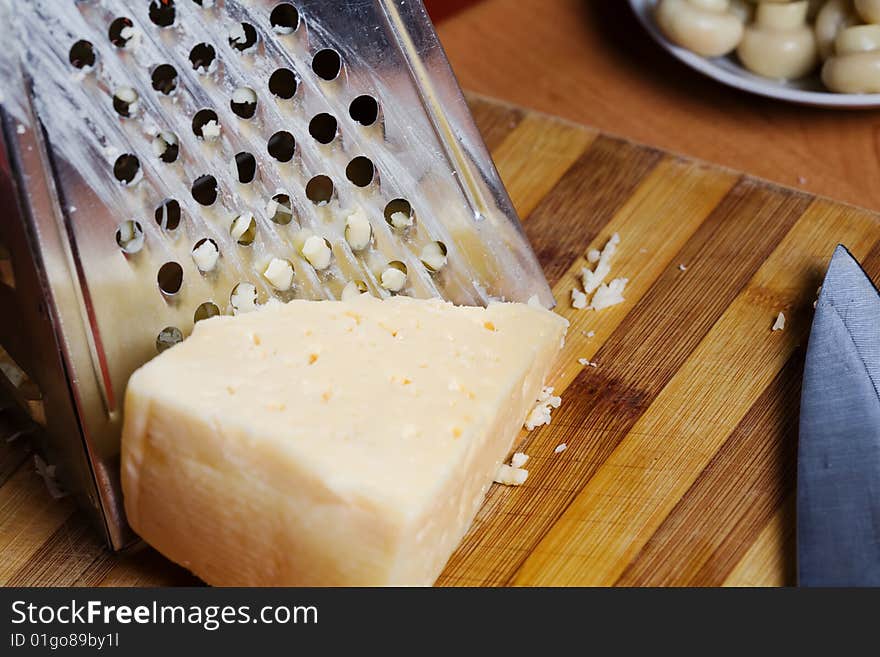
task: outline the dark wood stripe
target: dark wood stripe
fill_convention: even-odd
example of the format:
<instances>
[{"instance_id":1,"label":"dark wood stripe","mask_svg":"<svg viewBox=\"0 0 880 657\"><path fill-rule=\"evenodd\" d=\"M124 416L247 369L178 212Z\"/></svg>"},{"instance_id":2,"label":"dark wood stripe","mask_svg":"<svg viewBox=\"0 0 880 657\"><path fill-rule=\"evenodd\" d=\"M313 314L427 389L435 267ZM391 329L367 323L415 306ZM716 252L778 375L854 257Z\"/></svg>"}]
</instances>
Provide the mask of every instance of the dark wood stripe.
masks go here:
<instances>
[{"instance_id":1,"label":"dark wood stripe","mask_svg":"<svg viewBox=\"0 0 880 657\"><path fill-rule=\"evenodd\" d=\"M475 95L468 95L467 100L478 128L490 152L495 150L504 140L521 122L526 117L526 112L519 108L492 102Z\"/></svg>"},{"instance_id":2,"label":"dark wood stripe","mask_svg":"<svg viewBox=\"0 0 880 657\"><path fill-rule=\"evenodd\" d=\"M626 202L645 177L664 157L660 151L626 142L616 138L600 135L534 210L525 223L527 234L551 285L555 284L577 258L582 257L599 232Z\"/></svg>"},{"instance_id":3,"label":"dark wood stripe","mask_svg":"<svg viewBox=\"0 0 880 657\"><path fill-rule=\"evenodd\" d=\"M697 479L619 579L617 584L627 586L720 586L795 488L799 406L805 349L798 349L768 386ZM682 560L682 555L689 555L691 563L708 550L712 550L698 570L682 572L689 562ZM786 559L793 565L786 571L793 572L794 554Z\"/></svg>"},{"instance_id":4,"label":"dark wood stripe","mask_svg":"<svg viewBox=\"0 0 880 657\"><path fill-rule=\"evenodd\" d=\"M808 197L780 194L776 189L744 178L727 195L672 261L689 263L687 277L673 267L666 270L597 353L598 368L585 368L568 389L551 425L554 444L564 442L569 446L564 459L537 462L530 468L542 486L517 489L515 516L496 513L471 531L462 550L451 558L444 583L472 584L460 574L478 571L480 562L491 561L496 568L484 583L496 585L510 583L523 562L633 426L808 206ZM531 433L526 446L540 440L548 426ZM532 515L529 508L555 509L550 515ZM488 559L480 553L484 545L499 553ZM548 504L545 496L553 496L553 505ZM490 497L501 494L497 489L490 492Z\"/></svg>"},{"instance_id":5,"label":"dark wood stripe","mask_svg":"<svg viewBox=\"0 0 880 657\"><path fill-rule=\"evenodd\" d=\"M96 562L109 560L110 555L97 533L93 529L87 518L81 512L75 511L65 521L28 559L7 582L7 586L70 586L77 582L84 574L96 568Z\"/></svg>"}]
</instances>

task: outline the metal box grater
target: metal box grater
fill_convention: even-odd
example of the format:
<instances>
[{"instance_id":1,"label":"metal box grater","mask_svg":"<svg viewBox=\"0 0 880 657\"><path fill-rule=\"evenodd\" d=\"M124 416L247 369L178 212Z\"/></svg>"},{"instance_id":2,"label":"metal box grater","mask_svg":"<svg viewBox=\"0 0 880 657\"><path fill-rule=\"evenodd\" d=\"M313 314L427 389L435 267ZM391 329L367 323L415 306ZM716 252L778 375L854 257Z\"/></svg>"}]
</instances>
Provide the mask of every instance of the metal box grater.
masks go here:
<instances>
[{"instance_id":1,"label":"metal box grater","mask_svg":"<svg viewBox=\"0 0 880 657\"><path fill-rule=\"evenodd\" d=\"M269 0L35 0L26 3L0 0L0 21L12 26L12 46L0 55L4 152L2 192L6 210L0 229L0 337L5 350L7 387L43 428L40 447L67 489L79 496L116 550L136 539L125 523L118 480L121 409L126 383L132 371L165 348L185 338L196 322L220 313L245 312L269 300L338 298L350 294L440 296L461 304L483 304L496 299L553 303L552 295L472 119L420 0L300 0L291 4Z\"/></svg>"}]
</instances>

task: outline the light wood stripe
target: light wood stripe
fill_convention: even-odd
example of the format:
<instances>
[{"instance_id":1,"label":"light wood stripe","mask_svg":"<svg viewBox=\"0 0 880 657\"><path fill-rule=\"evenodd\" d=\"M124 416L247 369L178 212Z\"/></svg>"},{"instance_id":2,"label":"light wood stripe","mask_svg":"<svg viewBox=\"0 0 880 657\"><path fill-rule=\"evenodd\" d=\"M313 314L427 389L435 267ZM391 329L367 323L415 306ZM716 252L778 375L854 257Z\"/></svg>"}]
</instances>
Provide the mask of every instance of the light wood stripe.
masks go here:
<instances>
[{"instance_id":1,"label":"light wood stripe","mask_svg":"<svg viewBox=\"0 0 880 657\"><path fill-rule=\"evenodd\" d=\"M776 512L746 553L724 582L724 586L735 587L778 586L791 586L796 584L795 525L795 496L791 495Z\"/></svg>"},{"instance_id":2,"label":"light wood stripe","mask_svg":"<svg viewBox=\"0 0 880 657\"><path fill-rule=\"evenodd\" d=\"M753 403L808 333L809 314L803 306L806 286L817 285L828 256L838 241L846 242L857 256L864 256L880 235L880 226L874 217L823 201L816 201L788 234L678 372L542 542L532 553L516 577L516 584L543 585L565 584L612 585L649 539ZM785 332L774 334L768 330L778 310L787 310L790 316ZM741 237L739 248L751 241L746 235Z\"/></svg>"},{"instance_id":3,"label":"light wood stripe","mask_svg":"<svg viewBox=\"0 0 880 657\"><path fill-rule=\"evenodd\" d=\"M548 123L545 117L532 115L526 117L493 152L499 173L520 216L527 217L552 189L595 139L599 132L586 130L579 126L559 121ZM534 175L539 170L542 175Z\"/></svg>"}]
</instances>

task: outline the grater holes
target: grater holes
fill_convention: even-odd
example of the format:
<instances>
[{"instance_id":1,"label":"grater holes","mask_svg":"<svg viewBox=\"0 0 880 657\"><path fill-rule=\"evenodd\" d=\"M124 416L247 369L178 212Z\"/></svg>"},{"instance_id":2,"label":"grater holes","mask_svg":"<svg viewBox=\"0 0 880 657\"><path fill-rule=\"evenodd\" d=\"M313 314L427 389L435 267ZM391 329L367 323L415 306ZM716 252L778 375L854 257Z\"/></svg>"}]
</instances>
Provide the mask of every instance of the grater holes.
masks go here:
<instances>
[{"instance_id":1,"label":"grater holes","mask_svg":"<svg viewBox=\"0 0 880 657\"><path fill-rule=\"evenodd\" d=\"M237 51L241 53L245 53L255 47L258 41L258 34L256 28L252 25L244 22L235 25L229 33L228 41L230 46Z\"/></svg>"},{"instance_id":2,"label":"grater holes","mask_svg":"<svg viewBox=\"0 0 880 657\"><path fill-rule=\"evenodd\" d=\"M151 21L156 25L160 27L168 27L174 25L176 14L176 10L174 4L174 0L153 0L149 6L148 14Z\"/></svg>"},{"instance_id":3,"label":"grater holes","mask_svg":"<svg viewBox=\"0 0 880 657\"><path fill-rule=\"evenodd\" d=\"M207 238L202 238L195 243L192 250L192 257L194 262L201 273L207 273L214 270L219 259L220 255L219 247L213 239Z\"/></svg>"},{"instance_id":4,"label":"grater holes","mask_svg":"<svg viewBox=\"0 0 880 657\"><path fill-rule=\"evenodd\" d=\"M300 16L298 11L291 3L279 3L272 11L270 15L270 21L273 31L279 34L285 35L293 33L298 29L300 22Z\"/></svg>"},{"instance_id":5,"label":"grater holes","mask_svg":"<svg viewBox=\"0 0 880 657\"><path fill-rule=\"evenodd\" d=\"M355 279L350 281L346 284L341 292L340 299L344 301L351 300L369 292L369 288L364 281Z\"/></svg>"},{"instance_id":6,"label":"grater holes","mask_svg":"<svg viewBox=\"0 0 880 657\"><path fill-rule=\"evenodd\" d=\"M234 91L232 98L230 102L230 107L234 114L243 119L251 119L256 114L257 104L257 94L253 89L246 87L240 87Z\"/></svg>"},{"instance_id":7,"label":"grater holes","mask_svg":"<svg viewBox=\"0 0 880 657\"><path fill-rule=\"evenodd\" d=\"M365 127L371 126L378 120L379 110L378 100L369 95L361 95L353 100L349 107L349 114L354 121Z\"/></svg>"},{"instance_id":8,"label":"grater holes","mask_svg":"<svg viewBox=\"0 0 880 657\"><path fill-rule=\"evenodd\" d=\"M165 95L169 95L175 91L178 85L178 74L175 68L169 64L163 64L156 67L151 74L152 85L153 89Z\"/></svg>"},{"instance_id":9,"label":"grater holes","mask_svg":"<svg viewBox=\"0 0 880 657\"><path fill-rule=\"evenodd\" d=\"M306 260L310 263L315 270L322 271L328 268L332 261L332 248L330 242L326 238L316 235L312 235L305 240L300 252Z\"/></svg>"},{"instance_id":10,"label":"grater holes","mask_svg":"<svg viewBox=\"0 0 880 657\"><path fill-rule=\"evenodd\" d=\"M334 185L331 179L325 175L318 175L309 180L306 186L306 197L316 205L320 206L328 204L332 200L334 192Z\"/></svg>"},{"instance_id":11,"label":"grater holes","mask_svg":"<svg viewBox=\"0 0 880 657\"><path fill-rule=\"evenodd\" d=\"M279 131L272 135L268 142L267 149L270 156L282 163L291 161L295 153L296 143L292 134L286 131Z\"/></svg>"},{"instance_id":12,"label":"grater holes","mask_svg":"<svg viewBox=\"0 0 880 657\"><path fill-rule=\"evenodd\" d=\"M332 81L338 78L341 72L342 66L342 61L339 53L332 49L322 49L313 57L312 66L314 73L320 78L325 81Z\"/></svg>"},{"instance_id":13,"label":"grater holes","mask_svg":"<svg viewBox=\"0 0 880 657\"><path fill-rule=\"evenodd\" d=\"M141 169L139 160L134 154L123 154L116 159L113 169L113 173L116 180L126 186L131 185L138 181L141 175Z\"/></svg>"},{"instance_id":14,"label":"grater holes","mask_svg":"<svg viewBox=\"0 0 880 657\"><path fill-rule=\"evenodd\" d=\"M295 272L293 265L290 261L280 258L273 258L263 270L262 273L263 278L276 290L280 292L286 292L292 288Z\"/></svg>"},{"instance_id":15,"label":"grater holes","mask_svg":"<svg viewBox=\"0 0 880 657\"><path fill-rule=\"evenodd\" d=\"M405 287L407 279L408 271L406 265L401 261L393 261L388 263L386 269L381 273L380 280L381 286L387 290L394 293L400 292Z\"/></svg>"},{"instance_id":16,"label":"grater holes","mask_svg":"<svg viewBox=\"0 0 880 657\"><path fill-rule=\"evenodd\" d=\"M183 281L183 268L179 263L173 261L164 263L160 268L157 275L157 281L160 291L167 296L173 296L177 294L182 287Z\"/></svg>"},{"instance_id":17,"label":"grater holes","mask_svg":"<svg viewBox=\"0 0 880 657\"><path fill-rule=\"evenodd\" d=\"M256 238L257 226L253 213L245 213L235 218L230 227L230 235L240 246L251 246Z\"/></svg>"},{"instance_id":18,"label":"grater holes","mask_svg":"<svg viewBox=\"0 0 880 657\"><path fill-rule=\"evenodd\" d=\"M207 174L199 177L195 180L192 186L192 196L198 203L204 206L211 206L216 202L218 195L218 184L216 178L211 175Z\"/></svg>"},{"instance_id":19,"label":"grater holes","mask_svg":"<svg viewBox=\"0 0 880 657\"><path fill-rule=\"evenodd\" d=\"M375 167L372 161L368 158L364 156L360 156L353 159L347 166L346 171L346 175L349 181L356 186L361 187L367 187L372 183L375 177Z\"/></svg>"},{"instance_id":20,"label":"grater holes","mask_svg":"<svg viewBox=\"0 0 880 657\"><path fill-rule=\"evenodd\" d=\"M234 286L231 293L229 302L235 314L250 312L256 310L258 302L258 293L257 289L253 284L245 282L240 282Z\"/></svg>"},{"instance_id":21,"label":"grater holes","mask_svg":"<svg viewBox=\"0 0 880 657\"><path fill-rule=\"evenodd\" d=\"M109 27L108 36L111 43L118 48L125 48L135 35L134 25L131 19L124 17L119 17L112 21Z\"/></svg>"},{"instance_id":22,"label":"grater holes","mask_svg":"<svg viewBox=\"0 0 880 657\"><path fill-rule=\"evenodd\" d=\"M174 199L167 199L155 210L155 219L158 225L164 230L174 231L179 227L182 216L181 208L179 202Z\"/></svg>"},{"instance_id":23,"label":"grater holes","mask_svg":"<svg viewBox=\"0 0 880 657\"><path fill-rule=\"evenodd\" d=\"M194 46L190 52L189 59L193 68L196 72L205 74L210 72L216 60L216 49L210 44L202 42Z\"/></svg>"},{"instance_id":24,"label":"grater holes","mask_svg":"<svg viewBox=\"0 0 880 657\"><path fill-rule=\"evenodd\" d=\"M165 327L158 335L156 341L156 348L158 353L161 353L183 341L183 335L179 328L173 327Z\"/></svg>"},{"instance_id":25,"label":"grater holes","mask_svg":"<svg viewBox=\"0 0 880 657\"><path fill-rule=\"evenodd\" d=\"M90 69L96 64L96 55L93 44L86 40L78 40L71 48L69 54L69 61L75 68L82 69Z\"/></svg>"},{"instance_id":26,"label":"grater holes","mask_svg":"<svg viewBox=\"0 0 880 657\"><path fill-rule=\"evenodd\" d=\"M133 254L142 250L145 240L145 233L140 223L133 220L129 220L120 224L117 229L115 236L116 242L120 249L127 254Z\"/></svg>"},{"instance_id":27,"label":"grater holes","mask_svg":"<svg viewBox=\"0 0 880 657\"><path fill-rule=\"evenodd\" d=\"M152 145L154 153L163 163L173 163L178 159L180 147L177 136L173 132L163 131L158 134L153 140Z\"/></svg>"},{"instance_id":28,"label":"grater holes","mask_svg":"<svg viewBox=\"0 0 880 657\"><path fill-rule=\"evenodd\" d=\"M426 244L423 248L420 255L420 260L427 270L432 273L436 273L446 265L448 261L447 256L448 250L445 244L439 240Z\"/></svg>"},{"instance_id":29,"label":"grater holes","mask_svg":"<svg viewBox=\"0 0 880 657\"><path fill-rule=\"evenodd\" d=\"M234 173L239 183L244 184L250 184L256 179L257 163L255 156L250 153L246 152L240 152L234 156Z\"/></svg>"},{"instance_id":30,"label":"grater holes","mask_svg":"<svg viewBox=\"0 0 880 657\"><path fill-rule=\"evenodd\" d=\"M220 309L215 303L208 301L199 305L194 314L194 323L220 315L221 313Z\"/></svg>"},{"instance_id":31,"label":"grater holes","mask_svg":"<svg viewBox=\"0 0 880 657\"><path fill-rule=\"evenodd\" d=\"M335 140L338 133L338 123L335 117L327 113L319 113L313 117L309 124L309 133L315 140L322 144L330 144Z\"/></svg>"},{"instance_id":32,"label":"grater holes","mask_svg":"<svg viewBox=\"0 0 880 657\"><path fill-rule=\"evenodd\" d=\"M205 140L212 140L219 137L220 127L218 115L214 110L208 109L202 109L195 114L192 121L192 129L194 134L198 137Z\"/></svg>"},{"instance_id":33,"label":"grater holes","mask_svg":"<svg viewBox=\"0 0 880 657\"><path fill-rule=\"evenodd\" d=\"M406 199L399 198L391 201L385 206L384 215L386 221L393 229L404 230L412 226L414 222L414 212L412 206Z\"/></svg>"},{"instance_id":34,"label":"grater holes","mask_svg":"<svg viewBox=\"0 0 880 657\"><path fill-rule=\"evenodd\" d=\"M279 193L274 195L267 205L267 215L272 222L279 225L286 225L290 224L293 218L293 208L290 196L283 193Z\"/></svg>"},{"instance_id":35,"label":"grater holes","mask_svg":"<svg viewBox=\"0 0 880 657\"><path fill-rule=\"evenodd\" d=\"M114 92L112 101L114 110L121 116L125 118L129 118L136 113L139 107L139 94L131 87L124 86L119 88Z\"/></svg>"},{"instance_id":36,"label":"grater holes","mask_svg":"<svg viewBox=\"0 0 880 657\"><path fill-rule=\"evenodd\" d=\"M285 68L278 69L270 76L268 85L271 94L283 100L288 100L294 97L298 88L298 80L294 71Z\"/></svg>"}]
</instances>

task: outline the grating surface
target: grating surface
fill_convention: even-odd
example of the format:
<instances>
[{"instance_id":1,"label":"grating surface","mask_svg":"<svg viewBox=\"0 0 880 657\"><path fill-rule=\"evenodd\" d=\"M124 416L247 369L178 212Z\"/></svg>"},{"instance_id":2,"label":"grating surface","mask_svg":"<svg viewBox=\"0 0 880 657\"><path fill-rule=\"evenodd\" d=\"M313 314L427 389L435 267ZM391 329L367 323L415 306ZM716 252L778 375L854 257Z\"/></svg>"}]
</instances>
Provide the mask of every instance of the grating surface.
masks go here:
<instances>
[{"instance_id":1,"label":"grating surface","mask_svg":"<svg viewBox=\"0 0 880 657\"><path fill-rule=\"evenodd\" d=\"M61 189L76 238L80 237L86 284L95 289L115 284L131 293L118 301L130 315L156 317L152 336L189 333L198 309L211 302L223 313L247 309L270 298L337 298L350 281L374 294L438 295L476 304L491 298L493 268L477 233L467 234L468 208L451 184L457 173L443 163L433 130L398 88L411 82L399 66L376 72L350 43L336 43L319 19L289 3L161 1L135 3L106 1L68 2L59 12L57 3L36 2L32 10L22 12L24 30L35 35L25 54L39 117L47 127L51 148L74 167L78 176L61 174L70 189ZM79 221L78 214L93 210L81 182L94 193L116 222ZM109 311L96 302L97 324L118 329L119 306ZM352 215L368 239L346 238ZM172 284L165 285L168 268L177 268ZM113 240L119 254L102 247Z\"/></svg>"}]
</instances>

